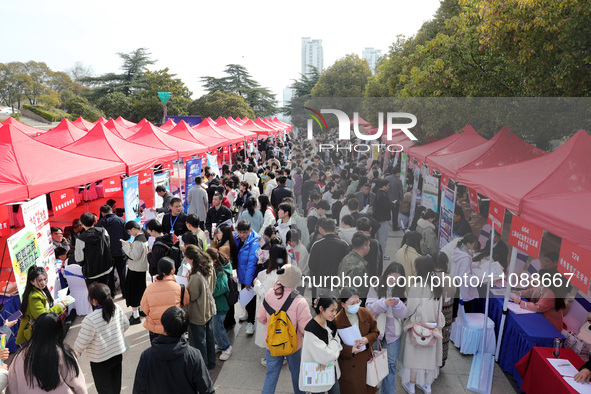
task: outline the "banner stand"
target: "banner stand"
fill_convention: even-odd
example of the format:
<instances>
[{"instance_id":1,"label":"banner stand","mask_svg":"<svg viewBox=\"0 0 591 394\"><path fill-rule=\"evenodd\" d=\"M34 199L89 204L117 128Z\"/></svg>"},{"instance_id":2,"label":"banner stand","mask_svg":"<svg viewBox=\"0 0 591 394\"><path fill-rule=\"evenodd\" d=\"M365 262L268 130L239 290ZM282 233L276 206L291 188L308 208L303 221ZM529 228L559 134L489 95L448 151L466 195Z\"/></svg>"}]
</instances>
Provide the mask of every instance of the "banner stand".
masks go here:
<instances>
[{"instance_id":1,"label":"banner stand","mask_svg":"<svg viewBox=\"0 0 591 394\"><path fill-rule=\"evenodd\" d=\"M177 162L176 162L179 185L179 190L181 201L184 201L183 196L182 183L181 178L180 163L180 159L178 159Z\"/></svg>"}]
</instances>

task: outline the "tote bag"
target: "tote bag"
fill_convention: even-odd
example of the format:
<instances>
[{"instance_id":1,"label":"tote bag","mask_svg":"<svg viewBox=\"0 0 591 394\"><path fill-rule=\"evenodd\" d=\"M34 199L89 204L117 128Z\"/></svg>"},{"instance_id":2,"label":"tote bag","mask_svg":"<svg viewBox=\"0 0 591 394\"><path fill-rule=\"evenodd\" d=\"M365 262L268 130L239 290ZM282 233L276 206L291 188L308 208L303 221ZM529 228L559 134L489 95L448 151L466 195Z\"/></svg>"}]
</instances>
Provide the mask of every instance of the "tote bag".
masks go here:
<instances>
[{"instance_id":1,"label":"tote bag","mask_svg":"<svg viewBox=\"0 0 591 394\"><path fill-rule=\"evenodd\" d=\"M367 367L366 384L373 387L377 387L378 384L389 374L387 349L381 349L381 341L378 340L378 346L380 350L376 352L371 350L372 357L367 363Z\"/></svg>"}]
</instances>

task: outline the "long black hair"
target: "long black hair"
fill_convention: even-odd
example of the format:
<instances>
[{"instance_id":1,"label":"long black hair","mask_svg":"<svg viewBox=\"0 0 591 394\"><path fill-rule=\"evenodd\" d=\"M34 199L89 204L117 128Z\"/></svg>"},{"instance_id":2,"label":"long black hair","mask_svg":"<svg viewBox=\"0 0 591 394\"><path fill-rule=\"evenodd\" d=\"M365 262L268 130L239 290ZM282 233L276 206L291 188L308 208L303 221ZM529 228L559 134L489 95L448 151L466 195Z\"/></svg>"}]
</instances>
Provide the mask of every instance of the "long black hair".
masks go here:
<instances>
[{"instance_id":1,"label":"long black hair","mask_svg":"<svg viewBox=\"0 0 591 394\"><path fill-rule=\"evenodd\" d=\"M32 331L31 340L26 343L21 350L24 358L24 375L29 387L33 389L35 385L41 389L48 392L54 390L64 381L68 381L68 375L75 372L75 376L79 376L80 370L73 351L63 340L64 336L63 324L60 318L57 314L51 312L41 314L36 320ZM65 361L66 369L66 376L60 375L60 368ZM60 359L60 352L63 356L63 362Z\"/></svg>"},{"instance_id":2,"label":"long black hair","mask_svg":"<svg viewBox=\"0 0 591 394\"><path fill-rule=\"evenodd\" d=\"M170 275L173 271L175 267L175 262L169 257L162 257L158 262L158 271L159 273L156 278L157 280L161 280L166 276Z\"/></svg>"},{"instance_id":3,"label":"long black hair","mask_svg":"<svg viewBox=\"0 0 591 394\"><path fill-rule=\"evenodd\" d=\"M478 242L478 238L472 233L467 233L459 240L458 240L456 245L458 248L467 244L470 243Z\"/></svg>"},{"instance_id":4,"label":"long black hair","mask_svg":"<svg viewBox=\"0 0 591 394\"><path fill-rule=\"evenodd\" d=\"M109 287L105 284L94 282L88 288L88 298L91 303L93 299L101 306L102 314L103 319L108 323L114 315L115 311L115 305L113 300L111 294Z\"/></svg>"},{"instance_id":5,"label":"long black hair","mask_svg":"<svg viewBox=\"0 0 591 394\"><path fill-rule=\"evenodd\" d=\"M382 298L386 297L388 288L392 287L392 297L397 297L405 301L407 300L404 296L405 290L404 286L389 286L388 282L388 278L390 274L397 273L401 275L401 277L405 277L405 270L401 263L395 262L391 262L385 270L382 275L380 279L380 283L378 289L378 297ZM392 283L389 284L392 285Z\"/></svg>"},{"instance_id":6,"label":"long black hair","mask_svg":"<svg viewBox=\"0 0 591 394\"><path fill-rule=\"evenodd\" d=\"M35 266L31 266L28 271L27 277L27 281L25 289L23 294L21 307L21 311L24 315L27 311L30 293L36 288L31 282L35 281L38 277L42 275L47 277L47 272L43 267ZM53 298L51 294L47 285L42 291L47 299L49 306L53 306Z\"/></svg>"},{"instance_id":7,"label":"long black hair","mask_svg":"<svg viewBox=\"0 0 591 394\"><path fill-rule=\"evenodd\" d=\"M198 271L206 278L212 274L213 268L213 262L209 254L204 252L194 245L188 245L185 251L185 256L193 261L191 275L195 275Z\"/></svg>"},{"instance_id":8,"label":"long black hair","mask_svg":"<svg viewBox=\"0 0 591 394\"><path fill-rule=\"evenodd\" d=\"M438 287L433 284L435 273L435 267L433 259L430 255L418 257L414 262L417 276L422 278L424 286L429 286L432 290L434 298L438 300L442 297L443 289L440 282Z\"/></svg>"},{"instance_id":9,"label":"long black hair","mask_svg":"<svg viewBox=\"0 0 591 394\"><path fill-rule=\"evenodd\" d=\"M255 213L255 209L257 205L257 201L256 198L251 196L247 198L245 205L246 208L251 217L254 217Z\"/></svg>"},{"instance_id":10,"label":"long black hair","mask_svg":"<svg viewBox=\"0 0 591 394\"><path fill-rule=\"evenodd\" d=\"M422 250L420 242L422 239L422 235L416 231L408 231L403 237L401 247L405 245L409 246L407 247L412 247L418 254L422 254L421 252Z\"/></svg>"},{"instance_id":11,"label":"long black hair","mask_svg":"<svg viewBox=\"0 0 591 394\"><path fill-rule=\"evenodd\" d=\"M232 262L237 262L237 258L238 252L233 234L230 226L226 225L219 226L217 231L222 231L222 237L218 244L218 248L222 246L227 242L229 242L230 252L230 258Z\"/></svg>"},{"instance_id":12,"label":"long black hair","mask_svg":"<svg viewBox=\"0 0 591 394\"><path fill-rule=\"evenodd\" d=\"M268 206L270 202L268 196L263 194L261 194L258 199L260 207L260 210L264 217L264 215Z\"/></svg>"},{"instance_id":13,"label":"long black hair","mask_svg":"<svg viewBox=\"0 0 591 394\"><path fill-rule=\"evenodd\" d=\"M269 251L269 261L266 272L268 274L274 270L279 268L287 263L288 256L287 251L285 247L281 245L272 245Z\"/></svg>"}]
</instances>

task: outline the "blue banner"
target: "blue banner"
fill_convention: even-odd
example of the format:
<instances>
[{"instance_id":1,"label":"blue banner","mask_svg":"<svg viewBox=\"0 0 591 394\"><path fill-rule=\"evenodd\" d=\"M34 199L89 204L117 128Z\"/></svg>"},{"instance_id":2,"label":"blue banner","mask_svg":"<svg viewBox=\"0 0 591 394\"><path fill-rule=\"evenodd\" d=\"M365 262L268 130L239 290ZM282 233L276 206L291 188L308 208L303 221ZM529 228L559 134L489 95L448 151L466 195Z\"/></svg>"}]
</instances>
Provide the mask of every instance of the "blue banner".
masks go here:
<instances>
[{"instance_id":1,"label":"blue banner","mask_svg":"<svg viewBox=\"0 0 591 394\"><path fill-rule=\"evenodd\" d=\"M442 199L440 215L439 246L440 249L446 245L453 240L453 223L455 204L455 199L456 197L455 190L452 190L447 187L444 187L442 195Z\"/></svg>"},{"instance_id":2,"label":"blue banner","mask_svg":"<svg viewBox=\"0 0 591 394\"><path fill-rule=\"evenodd\" d=\"M185 212L189 212L188 211L190 205L187 202L186 196L190 189L195 186L195 178L201 174L201 169L202 159L198 157L197 159L187 160L185 164L186 166L185 194L185 203L184 201L185 208Z\"/></svg>"},{"instance_id":3,"label":"blue banner","mask_svg":"<svg viewBox=\"0 0 591 394\"><path fill-rule=\"evenodd\" d=\"M196 126L201 123L203 117L199 116L167 116L165 120L166 122L169 118L177 124L182 120L184 120L188 125L192 127Z\"/></svg>"},{"instance_id":4,"label":"blue banner","mask_svg":"<svg viewBox=\"0 0 591 394\"><path fill-rule=\"evenodd\" d=\"M122 180L124 199L124 204L126 221L135 221L139 223L141 219L140 209L139 204L139 178L137 174Z\"/></svg>"}]
</instances>

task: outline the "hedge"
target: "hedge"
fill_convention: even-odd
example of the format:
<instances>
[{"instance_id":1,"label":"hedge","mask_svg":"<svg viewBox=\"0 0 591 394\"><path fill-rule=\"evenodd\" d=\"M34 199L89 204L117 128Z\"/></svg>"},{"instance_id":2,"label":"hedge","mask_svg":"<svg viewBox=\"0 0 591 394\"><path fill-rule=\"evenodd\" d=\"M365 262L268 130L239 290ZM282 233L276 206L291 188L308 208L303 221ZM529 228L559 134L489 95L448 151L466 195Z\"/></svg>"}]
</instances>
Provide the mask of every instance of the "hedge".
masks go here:
<instances>
[{"instance_id":1,"label":"hedge","mask_svg":"<svg viewBox=\"0 0 591 394\"><path fill-rule=\"evenodd\" d=\"M55 113L49 111L39 106L29 105L30 104L25 104L24 103L23 108L29 110L34 113L38 115L51 122L56 122L59 118L61 121L61 116Z\"/></svg>"}]
</instances>

